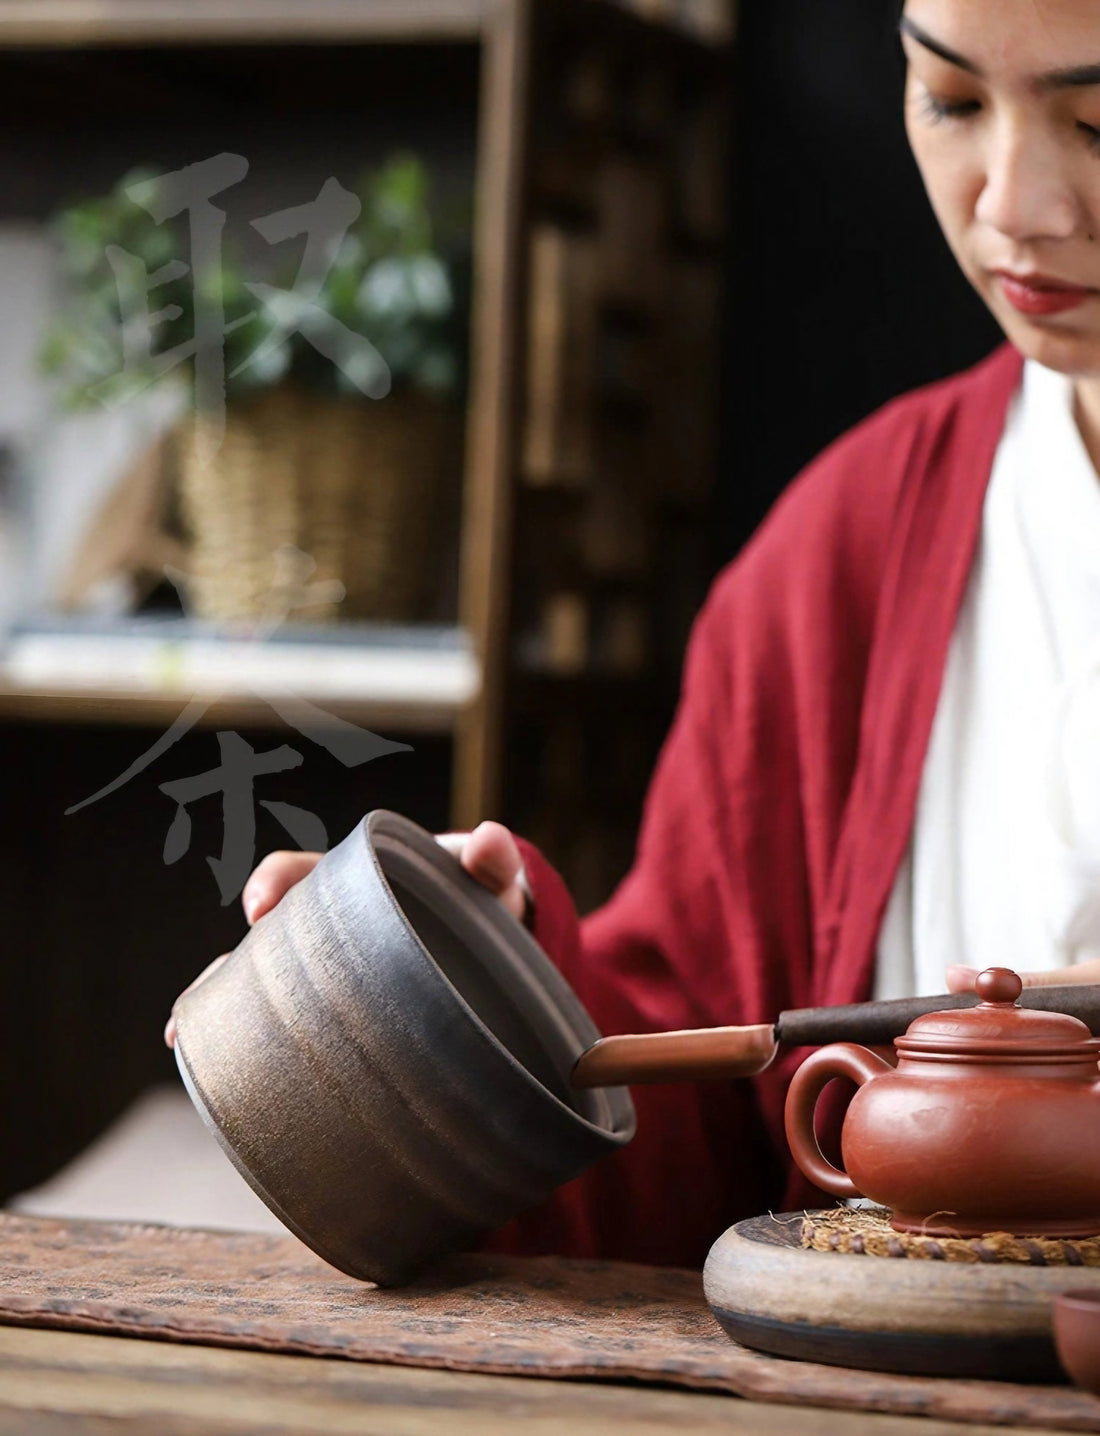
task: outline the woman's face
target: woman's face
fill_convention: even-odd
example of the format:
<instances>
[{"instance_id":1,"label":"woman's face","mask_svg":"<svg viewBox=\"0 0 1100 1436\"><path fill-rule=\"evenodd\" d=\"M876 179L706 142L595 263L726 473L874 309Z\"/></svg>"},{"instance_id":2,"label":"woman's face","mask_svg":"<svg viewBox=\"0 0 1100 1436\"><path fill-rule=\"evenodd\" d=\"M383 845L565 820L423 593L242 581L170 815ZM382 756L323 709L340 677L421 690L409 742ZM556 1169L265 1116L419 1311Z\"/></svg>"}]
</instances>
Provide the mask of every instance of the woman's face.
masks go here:
<instances>
[{"instance_id":1,"label":"woman's face","mask_svg":"<svg viewBox=\"0 0 1100 1436\"><path fill-rule=\"evenodd\" d=\"M1024 354L1062 372L1080 377L1100 376L1100 0L906 0L901 37L907 55L906 128L933 207L959 264L1010 338Z\"/></svg>"}]
</instances>

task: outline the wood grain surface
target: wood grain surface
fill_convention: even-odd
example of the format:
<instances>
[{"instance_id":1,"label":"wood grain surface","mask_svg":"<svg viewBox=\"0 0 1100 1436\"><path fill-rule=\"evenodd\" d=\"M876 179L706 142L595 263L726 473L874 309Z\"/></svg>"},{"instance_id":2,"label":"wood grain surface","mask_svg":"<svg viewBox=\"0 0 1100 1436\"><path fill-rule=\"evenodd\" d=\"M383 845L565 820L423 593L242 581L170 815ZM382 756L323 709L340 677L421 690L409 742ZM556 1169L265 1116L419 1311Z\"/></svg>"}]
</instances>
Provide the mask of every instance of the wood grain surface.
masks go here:
<instances>
[{"instance_id":1,"label":"wood grain surface","mask_svg":"<svg viewBox=\"0 0 1100 1436\"><path fill-rule=\"evenodd\" d=\"M625 1264L473 1255L449 1259L411 1287L384 1293L336 1273L290 1238L103 1223L53 1221L0 1215L0 1322L41 1337L45 1328L87 1333L90 1340L149 1337L148 1348L176 1354L139 1358L184 1373L194 1371L183 1345L305 1358L290 1368L308 1382L315 1363L339 1361L337 1383L371 1381L350 1371L371 1368L406 1392L460 1390L437 1385L440 1370L537 1382L556 1377L564 1425L576 1425L569 1403L579 1383L602 1383L594 1400L618 1412L616 1390L638 1392L638 1402L662 1399L676 1385L707 1401L719 1392L731 1422L746 1401L776 1405L747 1430L860 1432L867 1413L971 1425L1100 1432L1100 1401L1072 1388L880 1373L778 1358L747 1349L725 1338L705 1305L698 1273ZM35 1379L44 1412L65 1383L40 1373ZM210 1371L275 1371L277 1367L236 1367L225 1350ZM842 1423L818 1425L818 1408L832 1408ZM181 1374L177 1384L196 1383L196 1400L205 1401L203 1382ZM90 1360L94 1345L35 1349L81 1352ZM514 1386L517 1412L534 1400ZM17 1365L23 1410L29 1377ZM9 1388L0 1359L0 1407Z\"/></svg>"},{"instance_id":2,"label":"wood grain surface","mask_svg":"<svg viewBox=\"0 0 1100 1436\"><path fill-rule=\"evenodd\" d=\"M352 1432L365 1436L511 1436L521 1430L528 1436L654 1436L658 1432L696 1433L700 1436L941 1436L995 1436L1005 1428L921 1418L761 1404L718 1395L361 1365L344 1361L224 1350L64 1332L0 1328L0 1436L215 1436L320 1436Z\"/></svg>"}]
</instances>

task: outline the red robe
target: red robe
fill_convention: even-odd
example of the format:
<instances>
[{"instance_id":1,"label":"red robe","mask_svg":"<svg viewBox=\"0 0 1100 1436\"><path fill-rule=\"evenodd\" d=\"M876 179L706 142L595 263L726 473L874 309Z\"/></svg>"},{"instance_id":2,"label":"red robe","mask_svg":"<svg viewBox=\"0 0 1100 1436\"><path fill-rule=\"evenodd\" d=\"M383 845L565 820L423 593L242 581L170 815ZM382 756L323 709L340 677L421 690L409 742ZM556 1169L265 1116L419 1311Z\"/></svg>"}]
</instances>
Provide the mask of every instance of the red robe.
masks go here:
<instances>
[{"instance_id":1,"label":"red robe","mask_svg":"<svg viewBox=\"0 0 1100 1436\"><path fill-rule=\"evenodd\" d=\"M784 1008L863 1001L870 995L878 927L912 828L917 793L950 640L979 534L984 494L1023 360L1007 345L970 371L904 396L884 407L828 448L787 490L744 552L719 576L692 632L678 711L649 789L634 867L606 906L579 924L560 877L535 849L523 846L535 904L535 933L605 1033L772 1022ZM634 1141L493 1238L493 1248L700 1266L711 1242L733 1221L770 1210L794 1210L816 1199L789 1159L781 1123L786 1087L802 1053L785 1051L769 1070L753 1080L636 1088L638 1131Z\"/></svg>"}]
</instances>

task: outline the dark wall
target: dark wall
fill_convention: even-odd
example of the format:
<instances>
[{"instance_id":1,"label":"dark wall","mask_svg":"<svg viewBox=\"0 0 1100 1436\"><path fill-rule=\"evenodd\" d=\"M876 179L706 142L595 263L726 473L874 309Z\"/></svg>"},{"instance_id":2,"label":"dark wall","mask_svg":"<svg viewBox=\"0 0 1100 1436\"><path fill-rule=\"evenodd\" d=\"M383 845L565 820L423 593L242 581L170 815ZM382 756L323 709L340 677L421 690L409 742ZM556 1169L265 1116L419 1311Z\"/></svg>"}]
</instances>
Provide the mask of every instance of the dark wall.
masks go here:
<instances>
[{"instance_id":1,"label":"dark wall","mask_svg":"<svg viewBox=\"0 0 1100 1436\"><path fill-rule=\"evenodd\" d=\"M246 929L239 901L224 906L207 859L220 856L224 827L219 792L191 805L194 826L187 854L168 867L162 857L175 806L158 785L209 771L220 763L216 736L198 728L119 790L69 817L65 811L123 772L161 736L162 728L0 723L0 915L0 1200L49 1176L86 1144L141 1091L155 1081L174 1081L174 1064L160 1036L175 996L208 961L239 943ZM412 752L390 754L352 772L292 729L274 727L244 733L258 753L286 744L302 756L301 767L257 779L255 796L301 807L321 818L333 843L350 831L365 811L377 807L397 808L433 831L446 828L450 741L424 735L408 736ZM270 814L257 805L256 854L296 845Z\"/></svg>"},{"instance_id":2,"label":"dark wall","mask_svg":"<svg viewBox=\"0 0 1100 1436\"><path fill-rule=\"evenodd\" d=\"M738 548L788 481L828 442L893 396L974 363L998 343L1002 333L960 273L939 230L908 147L902 120L903 60L895 32L898 0L748 0L743 4L736 82L730 320L725 396L721 542L726 558Z\"/></svg>"}]
</instances>

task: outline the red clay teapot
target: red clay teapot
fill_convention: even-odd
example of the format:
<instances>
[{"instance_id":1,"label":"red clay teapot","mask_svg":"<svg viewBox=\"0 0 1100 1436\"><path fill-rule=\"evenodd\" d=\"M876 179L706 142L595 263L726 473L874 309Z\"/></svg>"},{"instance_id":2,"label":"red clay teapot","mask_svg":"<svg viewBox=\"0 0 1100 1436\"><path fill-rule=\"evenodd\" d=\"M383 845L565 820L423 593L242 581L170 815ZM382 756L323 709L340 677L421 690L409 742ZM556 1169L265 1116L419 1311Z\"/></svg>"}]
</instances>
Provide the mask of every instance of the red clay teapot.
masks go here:
<instances>
[{"instance_id":1,"label":"red clay teapot","mask_svg":"<svg viewBox=\"0 0 1100 1436\"><path fill-rule=\"evenodd\" d=\"M1018 1007L1022 981L1010 969L990 968L977 977L978 1006L920 1016L895 1043L897 1068L864 1047L842 1042L815 1051L794 1075L786 1103L786 1132L794 1159L804 1174L819 1187L839 1197L865 1196L890 1209L896 1230L967 1236L1002 1230L1019 1235L1080 1236L1100 1233L1100 1043L1076 1017ZM821 1091L834 1078L844 1076L859 1086L845 1116L841 1137L842 1171L823 1157L814 1130L814 1113Z\"/></svg>"}]
</instances>

